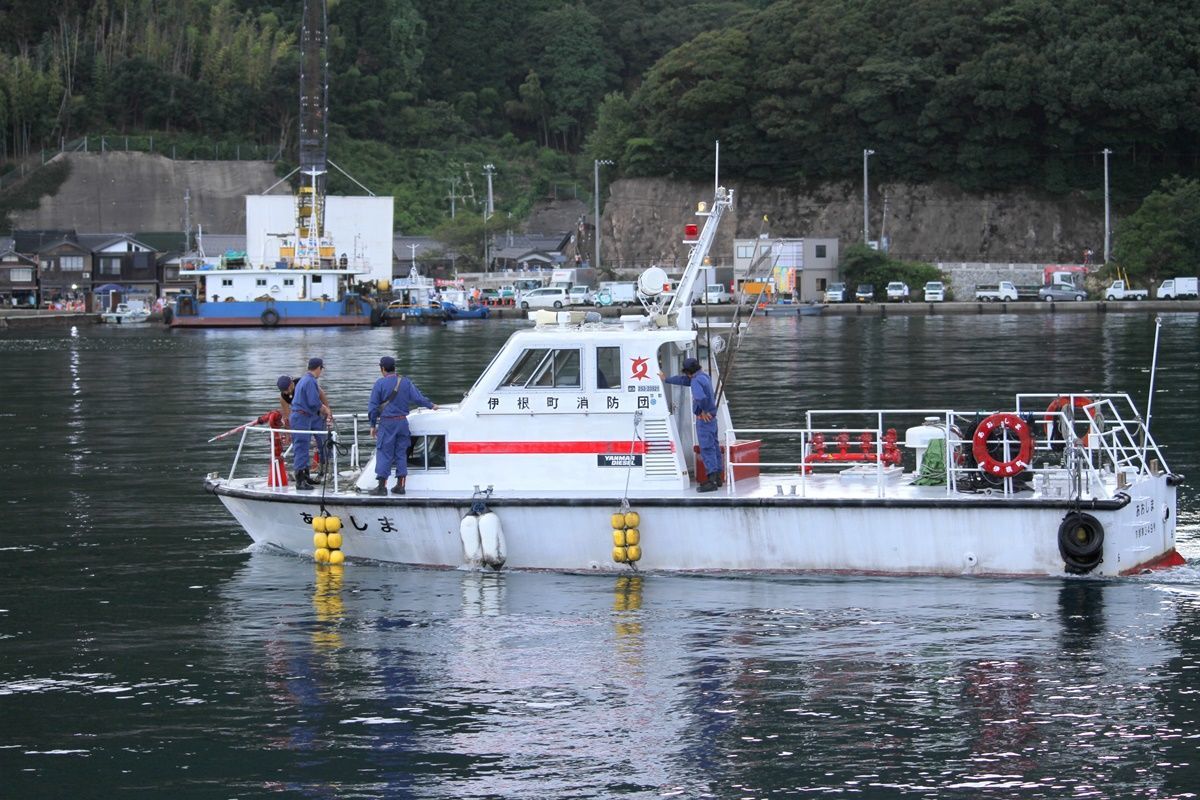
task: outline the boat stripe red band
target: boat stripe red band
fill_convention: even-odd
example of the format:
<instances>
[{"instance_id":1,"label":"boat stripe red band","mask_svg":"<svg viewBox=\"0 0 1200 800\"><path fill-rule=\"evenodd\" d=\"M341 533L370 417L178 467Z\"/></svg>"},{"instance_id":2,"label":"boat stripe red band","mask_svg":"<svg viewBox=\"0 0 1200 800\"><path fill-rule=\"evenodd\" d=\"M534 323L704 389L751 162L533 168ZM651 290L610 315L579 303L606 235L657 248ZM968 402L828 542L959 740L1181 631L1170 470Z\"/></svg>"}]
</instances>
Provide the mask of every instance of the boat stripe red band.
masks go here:
<instances>
[{"instance_id":1,"label":"boat stripe red band","mask_svg":"<svg viewBox=\"0 0 1200 800\"><path fill-rule=\"evenodd\" d=\"M644 454L646 450L645 442L639 441L556 441L524 442L503 441L493 442L473 442L453 441L448 444L448 453L453 454L497 455L504 454L629 454Z\"/></svg>"}]
</instances>

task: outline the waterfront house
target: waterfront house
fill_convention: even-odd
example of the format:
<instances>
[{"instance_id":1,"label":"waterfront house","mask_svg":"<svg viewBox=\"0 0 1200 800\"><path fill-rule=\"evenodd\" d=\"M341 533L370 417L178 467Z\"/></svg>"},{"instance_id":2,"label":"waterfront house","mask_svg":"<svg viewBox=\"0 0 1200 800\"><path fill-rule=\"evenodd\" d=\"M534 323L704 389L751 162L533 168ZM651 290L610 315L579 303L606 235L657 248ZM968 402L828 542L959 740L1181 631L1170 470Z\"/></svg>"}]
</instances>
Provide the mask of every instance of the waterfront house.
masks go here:
<instances>
[{"instance_id":1,"label":"waterfront house","mask_svg":"<svg viewBox=\"0 0 1200 800\"><path fill-rule=\"evenodd\" d=\"M72 234L67 237L44 246L38 250L38 280L40 291L40 303L44 305L55 303L84 303L85 307L90 300L93 275L93 254L88 248L80 244Z\"/></svg>"},{"instance_id":2,"label":"waterfront house","mask_svg":"<svg viewBox=\"0 0 1200 800\"><path fill-rule=\"evenodd\" d=\"M13 237L0 238L0 306L9 307L36 307L38 302L37 261L16 251Z\"/></svg>"},{"instance_id":3,"label":"waterfront house","mask_svg":"<svg viewBox=\"0 0 1200 800\"><path fill-rule=\"evenodd\" d=\"M81 233L76 237L79 244L89 249L93 255L92 293L106 304L102 310L112 310L118 303L139 300L150 306L159 294L157 259L158 255L154 248L134 238L129 234L93 234Z\"/></svg>"}]
</instances>

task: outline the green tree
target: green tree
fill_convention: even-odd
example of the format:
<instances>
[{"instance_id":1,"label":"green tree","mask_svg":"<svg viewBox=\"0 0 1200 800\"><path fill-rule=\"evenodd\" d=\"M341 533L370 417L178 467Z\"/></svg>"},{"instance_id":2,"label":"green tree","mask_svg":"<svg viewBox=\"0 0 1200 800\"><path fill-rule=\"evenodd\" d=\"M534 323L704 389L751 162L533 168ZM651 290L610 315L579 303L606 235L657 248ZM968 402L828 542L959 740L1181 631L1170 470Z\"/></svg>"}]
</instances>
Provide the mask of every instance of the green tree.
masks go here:
<instances>
[{"instance_id":1,"label":"green tree","mask_svg":"<svg viewBox=\"0 0 1200 800\"><path fill-rule=\"evenodd\" d=\"M1117 225L1114 259L1132 279L1154 283L1160 279L1184 274L1194 275L1200 260L1200 180L1177 177L1164 180L1159 189L1147 196L1137 211Z\"/></svg>"},{"instance_id":2,"label":"green tree","mask_svg":"<svg viewBox=\"0 0 1200 800\"><path fill-rule=\"evenodd\" d=\"M903 261L890 258L886 253L874 250L862 243L848 245L841 253L839 270L851 288L862 283L873 284L878 292L892 281L902 281L915 290L930 281L944 281L945 278L939 270L927 263Z\"/></svg>"}]
</instances>

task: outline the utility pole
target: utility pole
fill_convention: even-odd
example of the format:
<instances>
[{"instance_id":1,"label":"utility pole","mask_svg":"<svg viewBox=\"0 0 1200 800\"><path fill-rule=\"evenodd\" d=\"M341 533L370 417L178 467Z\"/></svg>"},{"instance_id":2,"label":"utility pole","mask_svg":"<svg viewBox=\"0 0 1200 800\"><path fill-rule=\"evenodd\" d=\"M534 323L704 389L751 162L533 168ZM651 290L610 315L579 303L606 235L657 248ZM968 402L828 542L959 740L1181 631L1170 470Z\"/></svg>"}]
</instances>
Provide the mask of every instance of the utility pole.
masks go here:
<instances>
[{"instance_id":1,"label":"utility pole","mask_svg":"<svg viewBox=\"0 0 1200 800\"><path fill-rule=\"evenodd\" d=\"M483 271L486 272L490 271L490 240L488 234L487 222L494 213L493 196L493 175L495 168L493 164L489 163L484 165L484 174L487 179L487 200L484 215L484 260Z\"/></svg>"},{"instance_id":2,"label":"utility pole","mask_svg":"<svg viewBox=\"0 0 1200 800\"><path fill-rule=\"evenodd\" d=\"M869 199L868 195L869 187L869 173L868 160L870 156L875 154L875 151L870 149L863 149L863 218L864 224L863 228L864 244L869 244Z\"/></svg>"},{"instance_id":3,"label":"utility pole","mask_svg":"<svg viewBox=\"0 0 1200 800\"><path fill-rule=\"evenodd\" d=\"M1106 265L1110 256L1111 230L1110 198L1109 181L1109 155L1113 152L1106 147L1102 152L1104 159L1104 230L1103 261Z\"/></svg>"},{"instance_id":4,"label":"utility pole","mask_svg":"<svg viewBox=\"0 0 1200 800\"><path fill-rule=\"evenodd\" d=\"M455 219L456 211L457 186L460 180L457 176L453 176L447 179L450 184L450 190L448 196L451 207L451 220Z\"/></svg>"},{"instance_id":5,"label":"utility pole","mask_svg":"<svg viewBox=\"0 0 1200 800\"><path fill-rule=\"evenodd\" d=\"M602 165L612 165L615 163L610 160L594 160L594 249L595 263L592 265L594 270L600 270L601 247L600 220L600 200L599 167Z\"/></svg>"},{"instance_id":6,"label":"utility pole","mask_svg":"<svg viewBox=\"0 0 1200 800\"><path fill-rule=\"evenodd\" d=\"M889 197L887 189L883 190L883 202L881 222L881 229L879 243L881 251L885 252L889 249L888 246L886 232L886 225L889 207Z\"/></svg>"},{"instance_id":7,"label":"utility pole","mask_svg":"<svg viewBox=\"0 0 1200 800\"><path fill-rule=\"evenodd\" d=\"M191 249L191 231L190 208L190 188L185 188L184 202L185 206L184 224L185 230L185 238L183 255L187 256Z\"/></svg>"}]
</instances>

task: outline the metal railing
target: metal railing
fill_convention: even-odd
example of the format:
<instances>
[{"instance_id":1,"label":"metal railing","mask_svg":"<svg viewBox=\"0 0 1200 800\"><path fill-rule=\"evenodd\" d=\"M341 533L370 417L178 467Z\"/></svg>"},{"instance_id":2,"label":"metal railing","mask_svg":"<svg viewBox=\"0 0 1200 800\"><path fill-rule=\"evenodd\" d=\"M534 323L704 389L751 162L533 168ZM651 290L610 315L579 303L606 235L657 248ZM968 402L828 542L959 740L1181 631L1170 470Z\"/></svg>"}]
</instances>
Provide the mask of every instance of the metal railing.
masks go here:
<instances>
[{"instance_id":1,"label":"metal railing","mask_svg":"<svg viewBox=\"0 0 1200 800\"><path fill-rule=\"evenodd\" d=\"M286 428L275 428L265 425L252 424L244 427L226 480L231 482L235 477L237 468L246 448L247 438L251 433L261 433L266 434L263 440L266 444L269 463L274 458L275 436L303 434L328 437L333 445L324 449L329 458L329 470L332 474L334 494L339 491L339 478L338 453L339 433L335 426L325 431L313 430L301 430ZM351 418L352 422L352 439L348 457L348 465L351 470L360 469L359 414L352 414ZM290 446L281 453L280 459L287 459ZM323 452L322 459L327 458Z\"/></svg>"},{"instance_id":2,"label":"metal railing","mask_svg":"<svg viewBox=\"0 0 1200 800\"><path fill-rule=\"evenodd\" d=\"M831 409L806 412L804 428L731 428L725 432L726 454L731 457L735 443L743 437L780 436L790 439L788 447L798 447L799 461L734 461L727 456L724 467L727 491L733 493L735 467L782 468L799 472L792 492L806 497L811 475L822 468L841 472L849 466L873 469L876 495L885 497L889 478L897 468L885 463L886 431L897 430L896 446L903 447L904 427L897 418L918 419L941 428L944 451L943 482L947 496L961 490L1010 495L1026 489L1028 478L1041 475L1045 486L1065 476L1070 495L1077 500L1085 495L1100 499L1111 499L1123 488L1123 481L1169 469L1158 445L1150 435L1130 396L1122 393L1053 394L1017 394L1015 412L983 411L964 412L947 409ZM983 477L987 474L966 455L974 449L973 431L981 421L997 413L1014 413L1029 423L1033 454L1015 477ZM862 458L823 461L814 457L814 439L842 435L842 453L846 453L847 436ZM989 443L1000 463L1017 460L1021 443L1018 435L999 425ZM853 439L867 433L873 452ZM1047 410L1057 402L1062 406L1056 411ZM972 436L963 437L962 430L972 430Z\"/></svg>"}]
</instances>

